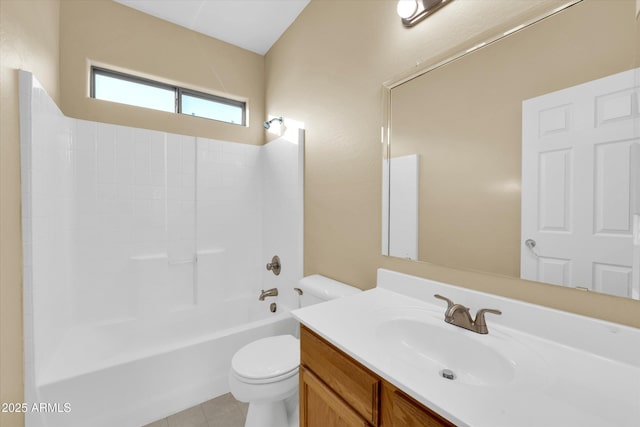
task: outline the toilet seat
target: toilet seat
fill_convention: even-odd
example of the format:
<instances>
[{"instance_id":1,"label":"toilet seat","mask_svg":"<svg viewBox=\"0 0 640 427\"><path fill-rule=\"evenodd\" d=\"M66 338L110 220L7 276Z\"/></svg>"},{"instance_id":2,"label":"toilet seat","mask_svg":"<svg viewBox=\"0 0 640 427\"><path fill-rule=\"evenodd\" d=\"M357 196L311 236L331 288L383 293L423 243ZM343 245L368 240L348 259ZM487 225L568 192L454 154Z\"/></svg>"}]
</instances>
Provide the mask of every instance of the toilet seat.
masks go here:
<instances>
[{"instance_id":1,"label":"toilet seat","mask_svg":"<svg viewBox=\"0 0 640 427\"><path fill-rule=\"evenodd\" d=\"M240 381L251 384L261 384L282 381L297 374L300 361L299 340L291 335L281 335L260 339L248 344L239 350L232 358L232 370L235 377Z\"/></svg>"}]
</instances>

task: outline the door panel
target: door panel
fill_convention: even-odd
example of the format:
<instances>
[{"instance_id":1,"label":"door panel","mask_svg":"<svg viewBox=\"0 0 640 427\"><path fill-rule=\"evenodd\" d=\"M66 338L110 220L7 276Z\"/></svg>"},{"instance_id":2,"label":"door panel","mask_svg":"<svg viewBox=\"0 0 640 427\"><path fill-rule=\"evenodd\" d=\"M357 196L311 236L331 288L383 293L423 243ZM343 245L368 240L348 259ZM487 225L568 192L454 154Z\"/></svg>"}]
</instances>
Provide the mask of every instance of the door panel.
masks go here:
<instances>
[{"instance_id":1,"label":"door panel","mask_svg":"<svg viewBox=\"0 0 640 427\"><path fill-rule=\"evenodd\" d=\"M635 216L640 215L635 200L639 200L640 154L631 154L640 151L640 111L640 69L635 69L523 101L522 210L521 278L576 287L627 297L640 298L640 250L633 240L640 241L638 229L634 231ZM535 247L530 248L524 243L528 239L535 240Z\"/></svg>"}]
</instances>

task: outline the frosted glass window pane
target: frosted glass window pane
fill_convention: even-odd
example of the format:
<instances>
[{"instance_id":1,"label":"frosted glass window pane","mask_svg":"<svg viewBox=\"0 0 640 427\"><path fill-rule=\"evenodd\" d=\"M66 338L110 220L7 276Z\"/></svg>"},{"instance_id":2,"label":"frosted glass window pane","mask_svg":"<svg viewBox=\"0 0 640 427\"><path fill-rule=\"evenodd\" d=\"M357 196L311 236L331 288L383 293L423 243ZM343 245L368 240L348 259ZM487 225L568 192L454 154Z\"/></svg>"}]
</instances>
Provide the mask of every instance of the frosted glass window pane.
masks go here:
<instances>
[{"instance_id":1,"label":"frosted glass window pane","mask_svg":"<svg viewBox=\"0 0 640 427\"><path fill-rule=\"evenodd\" d=\"M170 112L175 112L175 91L173 90L140 83L95 73L95 79L94 94L95 98L115 102Z\"/></svg>"},{"instance_id":2,"label":"frosted glass window pane","mask_svg":"<svg viewBox=\"0 0 640 427\"><path fill-rule=\"evenodd\" d=\"M211 99L206 99L185 94L182 94L182 113L184 114L207 118L235 124L243 125L243 108L238 105L232 105L215 101Z\"/></svg>"}]
</instances>

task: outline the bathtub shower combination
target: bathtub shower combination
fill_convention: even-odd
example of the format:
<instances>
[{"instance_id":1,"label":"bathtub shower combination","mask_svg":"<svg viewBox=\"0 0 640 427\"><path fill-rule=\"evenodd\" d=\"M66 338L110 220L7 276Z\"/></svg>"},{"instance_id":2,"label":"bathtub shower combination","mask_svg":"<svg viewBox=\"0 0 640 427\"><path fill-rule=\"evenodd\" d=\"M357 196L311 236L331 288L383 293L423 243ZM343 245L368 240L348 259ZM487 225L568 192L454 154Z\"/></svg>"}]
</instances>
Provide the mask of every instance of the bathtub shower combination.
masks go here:
<instances>
[{"instance_id":1,"label":"bathtub shower combination","mask_svg":"<svg viewBox=\"0 0 640 427\"><path fill-rule=\"evenodd\" d=\"M60 411L26 413L26 427L122 426L138 427L227 392L231 357L242 346L261 337L295 332L295 323L287 311L299 302L293 289L302 275L303 197L303 130L290 128L282 137L261 147L66 118L29 72L20 72L20 90L24 271L25 402L58 404ZM264 267L277 254L282 261L282 273L276 277ZM279 297L257 301L261 289L279 288ZM271 302L277 302L277 312L270 312Z\"/></svg>"}]
</instances>

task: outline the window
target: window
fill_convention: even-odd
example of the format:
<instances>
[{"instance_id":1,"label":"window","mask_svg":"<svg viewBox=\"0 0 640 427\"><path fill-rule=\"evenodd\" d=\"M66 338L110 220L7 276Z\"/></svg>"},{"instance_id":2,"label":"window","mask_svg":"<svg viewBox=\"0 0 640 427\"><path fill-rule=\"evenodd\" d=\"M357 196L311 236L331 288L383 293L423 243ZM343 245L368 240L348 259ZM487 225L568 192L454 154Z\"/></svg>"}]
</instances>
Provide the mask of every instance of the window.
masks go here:
<instances>
[{"instance_id":1,"label":"window","mask_svg":"<svg viewBox=\"0 0 640 427\"><path fill-rule=\"evenodd\" d=\"M246 102L234 100L167 84L98 67L91 67L91 98L121 103L164 111L189 115L246 126Z\"/></svg>"},{"instance_id":2,"label":"window","mask_svg":"<svg viewBox=\"0 0 640 427\"><path fill-rule=\"evenodd\" d=\"M220 101L214 96L188 90L180 89L180 113L185 114L239 124L244 124L245 108L245 103L241 102L223 99Z\"/></svg>"}]
</instances>

